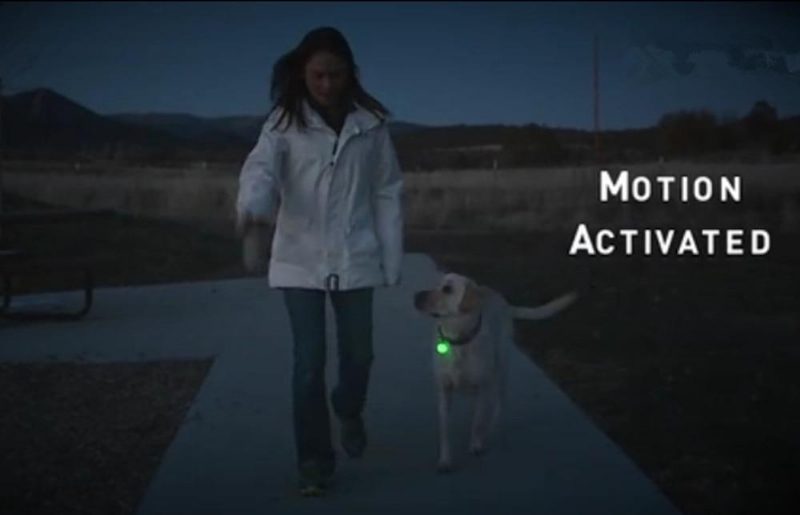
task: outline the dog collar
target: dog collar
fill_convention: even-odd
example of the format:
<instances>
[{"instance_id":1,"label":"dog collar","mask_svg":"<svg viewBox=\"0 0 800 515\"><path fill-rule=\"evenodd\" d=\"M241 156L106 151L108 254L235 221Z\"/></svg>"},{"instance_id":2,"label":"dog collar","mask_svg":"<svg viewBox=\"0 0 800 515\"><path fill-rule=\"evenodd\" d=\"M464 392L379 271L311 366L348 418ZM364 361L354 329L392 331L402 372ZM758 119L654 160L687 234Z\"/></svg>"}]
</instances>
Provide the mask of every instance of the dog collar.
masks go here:
<instances>
[{"instance_id":1,"label":"dog collar","mask_svg":"<svg viewBox=\"0 0 800 515\"><path fill-rule=\"evenodd\" d=\"M459 346L466 344L476 336L480 330L482 325L482 316L479 316L478 322L473 330L469 333L458 338L447 338L442 332L441 326L437 325L438 340L437 345L441 344Z\"/></svg>"}]
</instances>

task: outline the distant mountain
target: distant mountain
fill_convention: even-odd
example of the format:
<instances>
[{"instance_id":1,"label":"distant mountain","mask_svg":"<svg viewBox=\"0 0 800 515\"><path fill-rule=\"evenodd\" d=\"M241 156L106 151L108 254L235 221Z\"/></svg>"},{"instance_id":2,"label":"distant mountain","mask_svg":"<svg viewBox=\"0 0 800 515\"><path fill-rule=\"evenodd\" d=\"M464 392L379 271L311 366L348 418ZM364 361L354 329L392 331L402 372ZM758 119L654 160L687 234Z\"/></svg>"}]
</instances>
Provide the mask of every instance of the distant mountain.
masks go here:
<instances>
[{"instance_id":1,"label":"distant mountain","mask_svg":"<svg viewBox=\"0 0 800 515\"><path fill-rule=\"evenodd\" d=\"M800 128L800 115L794 116L785 118L781 121L784 125L793 129L796 131Z\"/></svg>"},{"instance_id":2,"label":"distant mountain","mask_svg":"<svg viewBox=\"0 0 800 515\"><path fill-rule=\"evenodd\" d=\"M400 121L394 121L389 123L389 127L391 135L397 135L406 134L418 131L425 129L430 127L424 125Z\"/></svg>"},{"instance_id":3,"label":"distant mountain","mask_svg":"<svg viewBox=\"0 0 800 515\"><path fill-rule=\"evenodd\" d=\"M218 130L225 131L237 135L251 144L256 141L266 117L266 114L261 116L228 116L208 119Z\"/></svg>"},{"instance_id":4,"label":"distant mountain","mask_svg":"<svg viewBox=\"0 0 800 515\"><path fill-rule=\"evenodd\" d=\"M125 113L106 116L111 119L128 124L160 130L178 137L198 143L205 143L214 142L218 143L239 144L245 143L255 139L259 132L262 118L257 116L249 117L245 116L218 118L205 118L188 114L164 114L160 113L132 114Z\"/></svg>"},{"instance_id":5,"label":"distant mountain","mask_svg":"<svg viewBox=\"0 0 800 515\"><path fill-rule=\"evenodd\" d=\"M639 162L665 156L699 155L705 152L731 153L761 144L776 154L800 151L800 117L795 116L777 120L768 117L760 123L769 129L760 136L754 132L755 124L744 119L721 123L707 116L681 112L664 118L664 123L648 128L601 132L598 140L591 131L562 128L551 128L532 123L524 125L475 125L427 126L401 121L390 121L390 128L402 167L409 171L447 169L544 166L597 162L598 157L619 162ZM160 113L100 115L49 89L41 88L2 98L4 155L13 159L100 159L141 163L182 164L197 161L241 163L256 142L266 115L209 118L177 113ZM601 154L596 151L596 141L600 143Z\"/></svg>"},{"instance_id":6,"label":"distant mountain","mask_svg":"<svg viewBox=\"0 0 800 515\"><path fill-rule=\"evenodd\" d=\"M6 157L22 159L71 159L90 158L149 162L158 161L241 161L253 146L259 135L265 116L232 116L209 118L177 113L128 113L101 115L50 89L41 88L3 97L3 146ZM423 127L418 125L404 122L392 122L391 131L406 134Z\"/></svg>"},{"instance_id":7,"label":"distant mountain","mask_svg":"<svg viewBox=\"0 0 800 515\"><path fill-rule=\"evenodd\" d=\"M188 114L163 114L159 113L139 114L119 113L108 117L123 122L158 129L177 136L200 142L205 141L223 141L227 140L252 143L256 141L265 120L265 116L232 116L212 118L206 118ZM389 131L393 134L405 134L426 128L426 126L402 121L391 121Z\"/></svg>"},{"instance_id":8,"label":"distant mountain","mask_svg":"<svg viewBox=\"0 0 800 515\"><path fill-rule=\"evenodd\" d=\"M130 124L98 114L47 88L40 88L3 98L4 155L13 158L55 159L89 157L108 159L152 159L194 155L195 145L190 139L142 125Z\"/></svg>"}]
</instances>

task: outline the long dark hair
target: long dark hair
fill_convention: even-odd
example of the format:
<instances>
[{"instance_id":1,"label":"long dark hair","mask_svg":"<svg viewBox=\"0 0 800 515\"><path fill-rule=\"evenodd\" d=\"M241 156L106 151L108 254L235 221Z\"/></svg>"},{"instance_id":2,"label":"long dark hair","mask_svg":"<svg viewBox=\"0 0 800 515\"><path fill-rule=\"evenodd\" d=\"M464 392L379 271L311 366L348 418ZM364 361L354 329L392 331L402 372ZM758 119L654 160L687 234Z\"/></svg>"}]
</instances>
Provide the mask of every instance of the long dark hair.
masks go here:
<instances>
[{"instance_id":1,"label":"long dark hair","mask_svg":"<svg viewBox=\"0 0 800 515\"><path fill-rule=\"evenodd\" d=\"M279 107L283 108L281 115L273 128L277 127L288 114L287 128L295 118L301 128L305 128L307 124L302 109L302 101L308 95L303 72L307 63L316 52L327 51L347 62L349 78L348 83L349 88L344 94L382 119L391 114L387 108L363 89L358 78L359 71L348 43L343 35L334 27L319 27L307 33L297 47L284 55L274 64L271 82L270 95L273 105L269 115Z\"/></svg>"}]
</instances>

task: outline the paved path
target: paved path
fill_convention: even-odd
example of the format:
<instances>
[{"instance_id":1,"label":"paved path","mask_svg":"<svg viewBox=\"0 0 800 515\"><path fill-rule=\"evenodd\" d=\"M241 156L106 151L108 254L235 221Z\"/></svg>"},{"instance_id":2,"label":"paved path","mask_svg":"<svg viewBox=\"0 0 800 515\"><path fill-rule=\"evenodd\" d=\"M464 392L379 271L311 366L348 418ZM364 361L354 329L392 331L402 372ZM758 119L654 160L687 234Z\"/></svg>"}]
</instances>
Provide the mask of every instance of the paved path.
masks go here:
<instances>
[{"instance_id":1,"label":"paved path","mask_svg":"<svg viewBox=\"0 0 800 515\"><path fill-rule=\"evenodd\" d=\"M476 458L467 453L469 405L463 397L454 403L453 437L455 473L443 476L435 473L437 447L436 410L430 360L431 321L413 310L412 292L430 287L438 274L429 257L411 253L405 258L402 287L375 291L375 358L365 417L370 444L362 460L350 461L338 447L338 426L332 417L339 462L336 489L320 500L297 497L291 417L291 344L288 318L279 292L269 289L264 278L105 289L98 290L91 315L78 323L48 323L0 327L0 361L125 361L214 356L216 360L140 504L138 515L271 514L338 513L468 514L505 513L651 515L679 513L629 459L543 373L516 349L511 350L508 405L501 437L484 457ZM333 312L328 302L328 388L336 378Z\"/></svg>"}]
</instances>

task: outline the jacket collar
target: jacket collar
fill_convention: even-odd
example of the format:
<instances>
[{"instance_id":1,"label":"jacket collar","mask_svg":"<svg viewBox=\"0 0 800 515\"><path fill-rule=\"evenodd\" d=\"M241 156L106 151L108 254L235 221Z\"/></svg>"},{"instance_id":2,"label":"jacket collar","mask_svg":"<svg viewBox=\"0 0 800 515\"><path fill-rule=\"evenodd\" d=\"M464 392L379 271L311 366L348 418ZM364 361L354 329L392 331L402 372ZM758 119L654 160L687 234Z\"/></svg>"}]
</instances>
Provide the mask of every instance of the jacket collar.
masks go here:
<instances>
[{"instance_id":1,"label":"jacket collar","mask_svg":"<svg viewBox=\"0 0 800 515\"><path fill-rule=\"evenodd\" d=\"M382 120L355 101L353 101L354 109L347 114L342 130L342 134L351 132L356 134L367 131L382 123ZM308 126L328 130L329 128L318 112L312 108L308 101L304 99L302 102L302 111Z\"/></svg>"}]
</instances>

